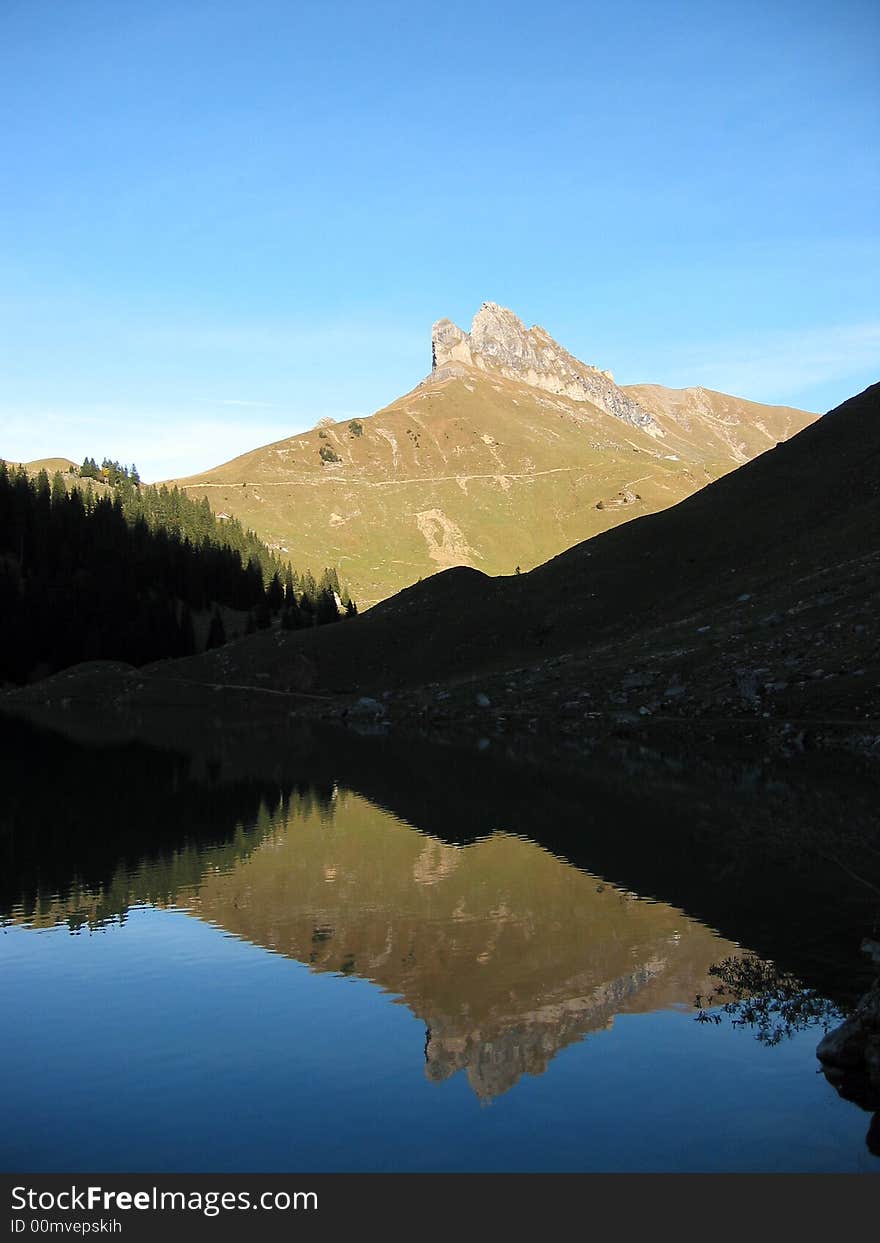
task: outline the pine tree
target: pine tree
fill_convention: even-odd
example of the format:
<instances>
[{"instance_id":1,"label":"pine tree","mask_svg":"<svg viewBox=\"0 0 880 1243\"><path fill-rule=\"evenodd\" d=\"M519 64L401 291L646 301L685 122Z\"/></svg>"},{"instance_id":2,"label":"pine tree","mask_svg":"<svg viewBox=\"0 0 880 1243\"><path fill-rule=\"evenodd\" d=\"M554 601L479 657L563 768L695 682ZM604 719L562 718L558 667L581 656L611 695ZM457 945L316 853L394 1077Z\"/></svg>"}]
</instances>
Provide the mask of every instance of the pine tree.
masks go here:
<instances>
[{"instance_id":1,"label":"pine tree","mask_svg":"<svg viewBox=\"0 0 880 1243\"><path fill-rule=\"evenodd\" d=\"M307 571L302 578L301 584L302 594L308 597L313 605L317 603L318 588L314 576L311 571Z\"/></svg>"},{"instance_id":2,"label":"pine tree","mask_svg":"<svg viewBox=\"0 0 880 1243\"><path fill-rule=\"evenodd\" d=\"M62 476L60 472L56 472L53 477L51 488L51 501L53 506L62 504L67 498L67 490ZM40 475L46 474L41 470Z\"/></svg>"},{"instance_id":3,"label":"pine tree","mask_svg":"<svg viewBox=\"0 0 880 1243\"><path fill-rule=\"evenodd\" d=\"M303 627L308 627L315 624L315 603L310 595L304 590L300 596L299 607Z\"/></svg>"},{"instance_id":4,"label":"pine tree","mask_svg":"<svg viewBox=\"0 0 880 1243\"><path fill-rule=\"evenodd\" d=\"M320 591L315 612L315 620L317 625L322 625L338 621L340 617L334 592L326 588Z\"/></svg>"},{"instance_id":5,"label":"pine tree","mask_svg":"<svg viewBox=\"0 0 880 1243\"><path fill-rule=\"evenodd\" d=\"M281 614L281 628L287 630L292 630L300 628L303 624L303 617L294 593L290 600L285 599L285 604Z\"/></svg>"},{"instance_id":6,"label":"pine tree","mask_svg":"<svg viewBox=\"0 0 880 1243\"><path fill-rule=\"evenodd\" d=\"M267 590L268 605L272 614L277 614L280 610L284 602L285 596L284 589L282 585L280 574L277 571L273 576Z\"/></svg>"},{"instance_id":7,"label":"pine tree","mask_svg":"<svg viewBox=\"0 0 880 1243\"><path fill-rule=\"evenodd\" d=\"M85 659L119 659L138 664L195 650L193 611L211 610L211 643L222 641L223 606L249 613L247 631L271 626L272 610L281 611L284 629L339 620L338 573L330 567L322 573L320 589L310 572L300 581L295 571L234 519L219 521L204 498L194 501L177 488L138 486L136 469L104 457L100 470L92 457L85 457L79 479L42 473L32 478L24 467L0 466L0 681L26 681ZM104 480L97 495L92 481Z\"/></svg>"}]
</instances>

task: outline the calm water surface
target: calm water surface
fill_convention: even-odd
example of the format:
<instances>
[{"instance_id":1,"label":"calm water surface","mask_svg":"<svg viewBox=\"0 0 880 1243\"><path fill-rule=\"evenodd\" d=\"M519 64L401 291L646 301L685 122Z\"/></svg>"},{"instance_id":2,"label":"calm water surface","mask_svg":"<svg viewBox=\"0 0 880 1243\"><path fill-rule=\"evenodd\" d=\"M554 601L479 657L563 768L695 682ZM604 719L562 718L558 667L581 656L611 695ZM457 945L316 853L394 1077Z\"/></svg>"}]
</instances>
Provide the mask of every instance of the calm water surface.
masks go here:
<instances>
[{"instance_id":1,"label":"calm water surface","mask_svg":"<svg viewBox=\"0 0 880 1243\"><path fill-rule=\"evenodd\" d=\"M645 897L573 864L499 821L470 841L442 840L342 784L300 782L267 798L264 783L241 798L173 763L117 754L103 811L49 809L35 810L36 789L21 797L5 827L20 872L18 896L7 900L0 938L0 1006L4 1015L1 1168L8 1170L204 1171L601 1170L876 1170L864 1141L869 1116L838 1097L818 1072L814 1051L822 1027L741 1026L717 1007L721 1022L697 1022L696 996L708 997L719 981L713 967L750 951L671 904ZM144 849L145 823L127 848L124 825L161 816L165 844ZM77 821L101 836L102 849L79 850L69 837ZM82 769L84 751L70 756L69 778Z\"/></svg>"}]
</instances>

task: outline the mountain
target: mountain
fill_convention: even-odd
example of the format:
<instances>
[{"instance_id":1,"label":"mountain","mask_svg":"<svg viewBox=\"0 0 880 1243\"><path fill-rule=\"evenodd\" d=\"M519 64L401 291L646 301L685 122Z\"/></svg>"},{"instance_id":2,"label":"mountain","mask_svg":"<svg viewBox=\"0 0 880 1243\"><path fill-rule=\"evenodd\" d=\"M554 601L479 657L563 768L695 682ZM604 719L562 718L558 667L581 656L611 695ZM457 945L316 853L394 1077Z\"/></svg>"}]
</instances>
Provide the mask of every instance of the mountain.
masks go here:
<instances>
[{"instance_id":1,"label":"mountain","mask_svg":"<svg viewBox=\"0 0 880 1243\"><path fill-rule=\"evenodd\" d=\"M810 721L845 727L871 742L880 712L880 648L877 628L880 576L880 385L875 385L779 446L662 513L647 516L581 543L526 575L492 578L468 568L452 569L403 591L348 626L299 633L290 641L259 635L221 653L174 664L174 675L202 682L262 685L314 693L366 692L384 698L378 712L389 719L471 723L486 732L542 727L583 734L592 719L649 721L651 717L748 717L794 722L795 735Z\"/></svg>"},{"instance_id":2,"label":"mountain","mask_svg":"<svg viewBox=\"0 0 880 1243\"><path fill-rule=\"evenodd\" d=\"M33 460L25 463L19 463L6 459L0 459L0 461L5 461L8 467L20 465L31 475L37 475L41 470L45 470L50 477L57 472L65 474L77 469L77 464L68 458L60 457Z\"/></svg>"},{"instance_id":3,"label":"mountain","mask_svg":"<svg viewBox=\"0 0 880 1243\"><path fill-rule=\"evenodd\" d=\"M371 715L394 724L490 734L537 732L587 739L613 730L692 720L700 738L715 738L717 731L777 730L778 740L844 736L858 749L880 746L880 385L875 385L778 446L661 513L648 515L582 542L529 573L493 578L466 566L447 570L398 593L348 624L290 633L267 631L198 657L159 664L132 681L74 672L34 689L41 702L120 696L129 702L166 702L170 694L201 703L220 687L292 693L296 713ZM20 692L7 697L11 711L29 697ZM377 701L365 708L352 699L364 694Z\"/></svg>"},{"instance_id":4,"label":"mountain","mask_svg":"<svg viewBox=\"0 0 880 1243\"><path fill-rule=\"evenodd\" d=\"M540 327L527 328L510 310L485 302L467 334L446 319L434 325L432 336L433 371L416 388L370 417L331 423L258 449L217 468L176 482L192 496L207 496L215 512L233 514L293 562L318 574L326 563L336 564L358 602L369 605L439 570L465 564L494 575L529 569L576 543L634 517L664 509L809 424L816 416L790 408L764 406L700 389L675 392L650 386L620 388L609 373L580 362Z\"/></svg>"}]
</instances>

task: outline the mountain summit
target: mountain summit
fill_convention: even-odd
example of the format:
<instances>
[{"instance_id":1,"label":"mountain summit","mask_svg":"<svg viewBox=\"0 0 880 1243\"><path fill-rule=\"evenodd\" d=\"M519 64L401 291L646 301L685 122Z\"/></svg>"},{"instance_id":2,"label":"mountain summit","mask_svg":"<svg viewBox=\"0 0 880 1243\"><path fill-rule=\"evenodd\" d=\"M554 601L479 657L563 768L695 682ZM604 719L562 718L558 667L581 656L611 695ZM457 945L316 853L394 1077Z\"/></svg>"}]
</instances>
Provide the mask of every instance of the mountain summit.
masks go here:
<instances>
[{"instance_id":1,"label":"mountain summit","mask_svg":"<svg viewBox=\"0 0 880 1243\"><path fill-rule=\"evenodd\" d=\"M609 373L579 361L540 327L529 328L511 311L488 301L481 306L467 334L446 318L433 325L433 368L421 384L368 417L321 421L314 429L279 441L179 483L189 496L206 497L216 512L237 517L283 556L318 575L326 564L335 564L360 605L370 605L436 571L463 564L494 575L530 569L585 539L632 518L667 508L805 427L815 416L799 410L767 406L703 389L670 390L652 385L623 389Z\"/></svg>"},{"instance_id":2,"label":"mountain summit","mask_svg":"<svg viewBox=\"0 0 880 1243\"><path fill-rule=\"evenodd\" d=\"M477 367L579 402L588 402L623 422L662 438L663 431L650 412L616 385L612 373L581 362L555 341L545 329L536 325L529 329L512 311L493 302L484 302L475 316L469 335L448 319L440 319L432 327L433 374L442 378L455 373L455 364Z\"/></svg>"}]
</instances>

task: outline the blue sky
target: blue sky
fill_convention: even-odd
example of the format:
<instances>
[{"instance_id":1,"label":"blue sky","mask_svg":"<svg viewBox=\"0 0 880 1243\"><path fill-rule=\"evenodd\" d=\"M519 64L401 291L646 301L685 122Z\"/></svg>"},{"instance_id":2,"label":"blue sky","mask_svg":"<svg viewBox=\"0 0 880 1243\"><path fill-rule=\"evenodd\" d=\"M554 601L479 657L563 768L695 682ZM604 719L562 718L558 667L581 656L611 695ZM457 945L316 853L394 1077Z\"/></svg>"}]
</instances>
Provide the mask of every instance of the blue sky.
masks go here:
<instances>
[{"instance_id":1,"label":"blue sky","mask_svg":"<svg viewBox=\"0 0 880 1243\"><path fill-rule=\"evenodd\" d=\"M107 455L136 463L147 478L195 471L329 417L371 412L413 386L430 368L430 324L445 314L466 326L482 300L496 300L546 328L579 357L614 371L618 381L704 386L823 411L880 377L880 166L880 9L873 0L801 0L545 2L206 0L1 0L0 22L0 457Z\"/></svg>"}]
</instances>

